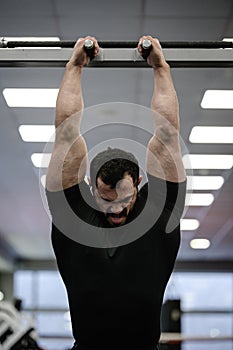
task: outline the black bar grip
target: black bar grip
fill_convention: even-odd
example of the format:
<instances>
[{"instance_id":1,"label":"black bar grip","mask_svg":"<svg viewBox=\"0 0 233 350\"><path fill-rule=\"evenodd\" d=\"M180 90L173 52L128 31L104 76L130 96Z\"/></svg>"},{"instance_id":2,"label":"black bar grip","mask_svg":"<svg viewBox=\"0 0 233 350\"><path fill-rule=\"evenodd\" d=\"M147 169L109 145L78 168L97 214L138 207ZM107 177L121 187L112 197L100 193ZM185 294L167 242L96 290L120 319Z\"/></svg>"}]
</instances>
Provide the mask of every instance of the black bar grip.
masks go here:
<instances>
[{"instance_id":1,"label":"black bar grip","mask_svg":"<svg viewBox=\"0 0 233 350\"><path fill-rule=\"evenodd\" d=\"M92 40L88 39L86 41L85 39L84 46L84 50L85 50L87 54L91 61L94 57L94 51L95 47L94 46L94 42Z\"/></svg>"},{"instance_id":2,"label":"black bar grip","mask_svg":"<svg viewBox=\"0 0 233 350\"><path fill-rule=\"evenodd\" d=\"M144 59L148 59L147 58L149 55L152 48L152 42L150 40L147 39L143 40L143 41L141 45L142 51L142 56Z\"/></svg>"}]
</instances>

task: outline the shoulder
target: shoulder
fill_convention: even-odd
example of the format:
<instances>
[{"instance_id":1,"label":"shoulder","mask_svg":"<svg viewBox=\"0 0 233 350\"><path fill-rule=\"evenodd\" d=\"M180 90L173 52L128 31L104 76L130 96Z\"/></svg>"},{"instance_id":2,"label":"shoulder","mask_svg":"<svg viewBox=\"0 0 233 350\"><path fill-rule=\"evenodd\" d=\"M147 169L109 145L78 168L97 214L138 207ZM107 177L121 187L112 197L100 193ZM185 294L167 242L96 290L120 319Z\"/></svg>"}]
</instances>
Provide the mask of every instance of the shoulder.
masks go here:
<instances>
[{"instance_id":1,"label":"shoulder","mask_svg":"<svg viewBox=\"0 0 233 350\"><path fill-rule=\"evenodd\" d=\"M181 191L185 193L186 189L186 178L184 181L180 182L174 182L166 180L166 179L151 175L150 173L147 173L147 177L148 181L143 187L142 189L142 193L154 191L158 194L162 195L166 194L166 196L176 196L177 192Z\"/></svg>"},{"instance_id":2,"label":"shoulder","mask_svg":"<svg viewBox=\"0 0 233 350\"><path fill-rule=\"evenodd\" d=\"M181 208L183 208L186 194L186 180L182 182L173 182L166 180L162 178L156 177L148 173L147 174L147 181L142 187L139 192L139 196L153 203L158 204L164 203L166 208L167 207L173 208L175 203Z\"/></svg>"},{"instance_id":3,"label":"shoulder","mask_svg":"<svg viewBox=\"0 0 233 350\"><path fill-rule=\"evenodd\" d=\"M89 209L88 212L94 207L94 201L89 187L85 181L80 182L80 183L62 190L54 192L46 189L46 195L48 204L52 217L60 215L65 216L66 210L70 208L77 214L82 211Z\"/></svg>"}]
</instances>

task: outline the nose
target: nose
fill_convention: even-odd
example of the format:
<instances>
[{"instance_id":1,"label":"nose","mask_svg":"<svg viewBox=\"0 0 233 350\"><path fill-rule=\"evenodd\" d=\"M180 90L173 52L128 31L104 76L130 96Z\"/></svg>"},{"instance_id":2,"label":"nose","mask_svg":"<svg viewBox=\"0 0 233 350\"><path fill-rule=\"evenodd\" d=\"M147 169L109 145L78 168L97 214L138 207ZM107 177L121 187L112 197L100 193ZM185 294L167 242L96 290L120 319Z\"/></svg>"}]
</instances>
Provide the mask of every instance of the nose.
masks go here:
<instances>
[{"instance_id":1,"label":"nose","mask_svg":"<svg viewBox=\"0 0 233 350\"><path fill-rule=\"evenodd\" d=\"M117 204L113 204L110 208L110 212L112 213L117 214L121 213L124 208L124 205L121 203L115 203Z\"/></svg>"}]
</instances>

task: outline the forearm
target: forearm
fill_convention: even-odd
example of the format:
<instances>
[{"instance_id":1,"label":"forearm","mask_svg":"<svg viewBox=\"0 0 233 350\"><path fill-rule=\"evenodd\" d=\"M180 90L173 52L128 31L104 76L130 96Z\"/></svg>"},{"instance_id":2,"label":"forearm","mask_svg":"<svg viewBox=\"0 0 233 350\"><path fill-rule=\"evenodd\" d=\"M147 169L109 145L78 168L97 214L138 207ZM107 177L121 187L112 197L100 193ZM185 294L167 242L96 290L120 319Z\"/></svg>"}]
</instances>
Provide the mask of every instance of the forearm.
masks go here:
<instances>
[{"instance_id":1,"label":"forearm","mask_svg":"<svg viewBox=\"0 0 233 350\"><path fill-rule=\"evenodd\" d=\"M57 99L56 106L56 111L55 126L58 126L69 117L73 115L78 112L80 112L80 120L81 118L81 112L83 109L84 104L83 101L82 90L81 83L82 67L75 65L71 62L67 62L66 68L62 82L60 88Z\"/></svg>"}]
</instances>

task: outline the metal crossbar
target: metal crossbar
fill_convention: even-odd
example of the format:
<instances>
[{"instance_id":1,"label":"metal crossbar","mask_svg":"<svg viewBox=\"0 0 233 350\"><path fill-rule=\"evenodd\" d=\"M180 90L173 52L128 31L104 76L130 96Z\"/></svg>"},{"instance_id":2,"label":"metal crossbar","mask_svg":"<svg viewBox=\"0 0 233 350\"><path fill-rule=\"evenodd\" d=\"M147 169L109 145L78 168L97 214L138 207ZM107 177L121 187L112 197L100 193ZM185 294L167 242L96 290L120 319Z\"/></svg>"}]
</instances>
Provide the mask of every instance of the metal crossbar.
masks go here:
<instances>
[{"instance_id":1,"label":"metal crossbar","mask_svg":"<svg viewBox=\"0 0 233 350\"><path fill-rule=\"evenodd\" d=\"M2 40L0 46L0 67L64 67L70 58L73 51L74 41L51 41L47 42L9 41ZM215 68L228 67L233 67L233 55L232 42L219 41L215 42L161 42L165 58L172 68L196 68L211 67ZM89 63L88 67L105 68L111 67L126 68L150 68L146 60L138 53L136 41L117 42L99 41L100 50L98 55Z\"/></svg>"}]
</instances>

